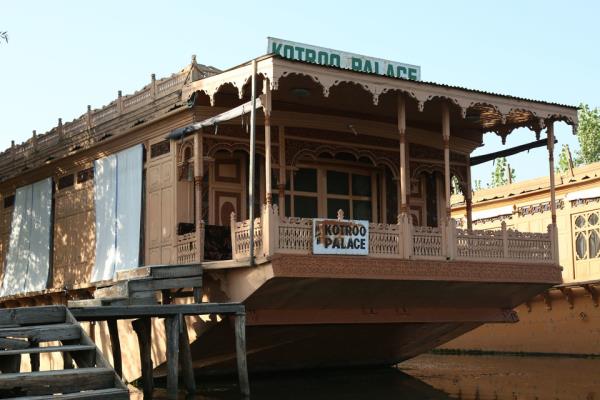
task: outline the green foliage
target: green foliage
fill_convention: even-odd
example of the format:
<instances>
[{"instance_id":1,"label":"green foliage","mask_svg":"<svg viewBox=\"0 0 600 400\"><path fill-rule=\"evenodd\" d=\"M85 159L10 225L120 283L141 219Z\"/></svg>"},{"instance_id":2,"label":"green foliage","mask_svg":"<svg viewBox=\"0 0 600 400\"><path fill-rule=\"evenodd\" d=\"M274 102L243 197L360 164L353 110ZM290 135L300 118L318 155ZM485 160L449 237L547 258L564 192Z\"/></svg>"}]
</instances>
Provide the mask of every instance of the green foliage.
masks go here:
<instances>
[{"instance_id":1,"label":"green foliage","mask_svg":"<svg viewBox=\"0 0 600 400\"><path fill-rule=\"evenodd\" d=\"M476 179L474 182L473 189L475 191L483 190L482 189L482 181L480 179Z\"/></svg>"},{"instance_id":2,"label":"green foliage","mask_svg":"<svg viewBox=\"0 0 600 400\"><path fill-rule=\"evenodd\" d=\"M510 168L507 161L505 157L495 159L495 168L491 176L491 181L488 187L496 187L504 185L515 181L516 177L514 168ZM508 179L510 175L510 180Z\"/></svg>"},{"instance_id":3,"label":"green foliage","mask_svg":"<svg viewBox=\"0 0 600 400\"><path fill-rule=\"evenodd\" d=\"M454 194L462 194L462 188L460 187L460 183L457 177L456 176L452 176L451 181L451 193Z\"/></svg>"},{"instance_id":4,"label":"green foliage","mask_svg":"<svg viewBox=\"0 0 600 400\"><path fill-rule=\"evenodd\" d=\"M577 155L575 162L576 165L587 164L600 161L600 111L598 108L590 109L588 105L581 103L578 117L579 121L577 137L580 145L580 149Z\"/></svg>"},{"instance_id":5,"label":"green foliage","mask_svg":"<svg viewBox=\"0 0 600 400\"><path fill-rule=\"evenodd\" d=\"M556 171L560 173L564 173L569 170L570 166L570 164L575 162L571 159L571 157L570 150L568 144L564 144L559 155L558 164L557 168L556 166Z\"/></svg>"}]
</instances>

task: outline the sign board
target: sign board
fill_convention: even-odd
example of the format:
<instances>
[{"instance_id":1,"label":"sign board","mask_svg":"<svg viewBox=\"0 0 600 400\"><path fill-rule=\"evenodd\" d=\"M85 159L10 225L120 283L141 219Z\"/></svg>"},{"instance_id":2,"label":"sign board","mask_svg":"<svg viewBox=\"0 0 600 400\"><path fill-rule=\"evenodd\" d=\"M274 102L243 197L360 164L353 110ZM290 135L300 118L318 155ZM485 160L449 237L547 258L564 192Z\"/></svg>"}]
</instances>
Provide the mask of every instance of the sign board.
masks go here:
<instances>
[{"instance_id":1,"label":"sign board","mask_svg":"<svg viewBox=\"0 0 600 400\"><path fill-rule=\"evenodd\" d=\"M313 219L313 254L363 255L368 255L369 245L369 222L365 220L349 220L327 219Z\"/></svg>"},{"instance_id":2,"label":"sign board","mask_svg":"<svg viewBox=\"0 0 600 400\"><path fill-rule=\"evenodd\" d=\"M267 53L272 53L288 59L297 60L315 64L334 67L367 73L377 74L397 78L401 78L413 80L421 80L420 66L403 63L351 53L275 38L268 37L268 44Z\"/></svg>"}]
</instances>

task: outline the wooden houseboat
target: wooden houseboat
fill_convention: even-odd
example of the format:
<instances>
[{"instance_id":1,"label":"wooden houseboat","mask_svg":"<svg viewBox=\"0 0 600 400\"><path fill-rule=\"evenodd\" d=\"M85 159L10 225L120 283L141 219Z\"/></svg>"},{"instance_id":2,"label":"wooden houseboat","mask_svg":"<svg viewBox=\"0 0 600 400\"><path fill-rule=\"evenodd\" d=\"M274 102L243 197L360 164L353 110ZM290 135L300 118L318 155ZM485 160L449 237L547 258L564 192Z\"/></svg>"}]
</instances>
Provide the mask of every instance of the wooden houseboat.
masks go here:
<instances>
[{"instance_id":1,"label":"wooden houseboat","mask_svg":"<svg viewBox=\"0 0 600 400\"><path fill-rule=\"evenodd\" d=\"M577 126L575 107L414 80L415 76L404 77L323 64L326 57L307 60L284 52L266 55L225 71L197 64L195 59L182 71L164 79L156 79L139 91L119 98L100 109L89 108L84 115L20 144L14 144L0 155L2 289L0 305L10 307L56 303L93 298L95 290L109 284L121 271L148 265L202 264L204 301L242 301L246 308L248 364L251 371L316 367L393 364L419 354L488 322L514 322L518 318L512 308L561 281L555 220L540 233L514 230L478 231L471 225L470 199L467 195L468 223L460 228L450 216L451 179L455 177L465 193L470 193L470 153L481 145L484 132L495 132L504 138L516 128L528 127L538 136L546 130L551 156L554 143L553 124L558 120ZM227 318L190 319L190 337L203 345L192 348L197 372L230 371L235 364L231 324ZM103 349L110 349L106 327L101 324L87 327ZM138 356L133 350L123 367L127 380L139 374ZM131 326L124 322L119 331L125 354L131 339ZM253 81L256 95L256 113L251 116ZM157 349L153 362L158 366L165 360ZM162 327L155 324L154 335L160 335Z\"/></svg>"}]
</instances>

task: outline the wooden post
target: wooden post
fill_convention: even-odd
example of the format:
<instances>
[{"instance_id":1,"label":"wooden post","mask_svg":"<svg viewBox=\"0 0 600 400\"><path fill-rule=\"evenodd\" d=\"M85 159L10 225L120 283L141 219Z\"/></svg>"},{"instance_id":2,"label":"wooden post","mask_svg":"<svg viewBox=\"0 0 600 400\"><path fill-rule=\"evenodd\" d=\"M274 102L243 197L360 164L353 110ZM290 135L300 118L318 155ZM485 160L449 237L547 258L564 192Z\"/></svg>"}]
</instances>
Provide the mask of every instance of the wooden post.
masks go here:
<instances>
[{"instance_id":1,"label":"wooden post","mask_svg":"<svg viewBox=\"0 0 600 400\"><path fill-rule=\"evenodd\" d=\"M32 372L39 371L40 367L40 354L38 353L29 353L31 369ZM30 345L30 348L38 348L39 346L39 342L35 340L30 339L29 341Z\"/></svg>"},{"instance_id":2,"label":"wooden post","mask_svg":"<svg viewBox=\"0 0 600 400\"><path fill-rule=\"evenodd\" d=\"M196 386L194 378L193 364L188 333L186 321L184 316L180 316L181 318L180 322L181 326L181 330L179 340L179 350L183 379L188 394L193 395L196 391Z\"/></svg>"},{"instance_id":3,"label":"wooden post","mask_svg":"<svg viewBox=\"0 0 600 400\"><path fill-rule=\"evenodd\" d=\"M279 182L278 189L279 205L279 209L280 217L284 217L286 212L285 207L285 189L287 177L286 170L285 143L285 126L278 126L279 144Z\"/></svg>"},{"instance_id":4,"label":"wooden post","mask_svg":"<svg viewBox=\"0 0 600 400\"><path fill-rule=\"evenodd\" d=\"M117 320L113 318L110 319L105 322L108 326L108 332L110 336L110 346L112 347L113 365L117 374L122 377L123 375L123 362L121 358L121 341L119 338L119 328L117 325Z\"/></svg>"},{"instance_id":5,"label":"wooden post","mask_svg":"<svg viewBox=\"0 0 600 400\"><path fill-rule=\"evenodd\" d=\"M466 188L465 199L467 218L467 229L469 232L472 231L472 189L471 174L470 155L467 159L467 177Z\"/></svg>"},{"instance_id":6,"label":"wooden post","mask_svg":"<svg viewBox=\"0 0 600 400\"><path fill-rule=\"evenodd\" d=\"M265 79L264 83L263 108L264 115L265 153L265 182L266 204L272 204L272 187L271 176L272 172L271 161L271 125L270 121L271 111L271 92L269 79Z\"/></svg>"},{"instance_id":7,"label":"wooden post","mask_svg":"<svg viewBox=\"0 0 600 400\"><path fill-rule=\"evenodd\" d=\"M73 359L70 353L68 352L64 352L62 353L63 359L63 369L73 369L74 367L73 363Z\"/></svg>"},{"instance_id":8,"label":"wooden post","mask_svg":"<svg viewBox=\"0 0 600 400\"><path fill-rule=\"evenodd\" d=\"M181 315L176 315L165 318L166 335L167 367L167 394L168 398L177 399L178 389L179 350L180 324Z\"/></svg>"},{"instance_id":9,"label":"wooden post","mask_svg":"<svg viewBox=\"0 0 600 400\"><path fill-rule=\"evenodd\" d=\"M400 205L399 212L402 216L408 213L407 200L407 195L406 164L406 119L405 100L402 94L398 94L398 110L397 114L398 122L400 160L399 182L400 186Z\"/></svg>"},{"instance_id":10,"label":"wooden post","mask_svg":"<svg viewBox=\"0 0 600 400\"><path fill-rule=\"evenodd\" d=\"M151 322L150 318L146 317L135 320L132 323L133 328L137 335L139 347L141 364L142 379L144 399L151 399L153 390L153 368L151 356Z\"/></svg>"},{"instance_id":11,"label":"wooden post","mask_svg":"<svg viewBox=\"0 0 600 400\"><path fill-rule=\"evenodd\" d=\"M450 129L450 121L448 105L444 102L442 105L442 133L443 137L444 159L444 167L445 189L445 196L446 208L445 223L447 224L451 216L451 207L450 203L451 187L450 164L450 149L449 145Z\"/></svg>"},{"instance_id":12,"label":"wooden post","mask_svg":"<svg viewBox=\"0 0 600 400\"><path fill-rule=\"evenodd\" d=\"M558 235L557 223L556 208L555 180L554 157L554 142L555 138L554 136L553 121L547 121L547 142L549 165L550 191L551 215L552 233L551 242L556 244L553 248L553 256L557 264L559 262Z\"/></svg>"},{"instance_id":13,"label":"wooden post","mask_svg":"<svg viewBox=\"0 0 600 400\"><path fill-rule=\"evenodd\" d=\"M171 170L173 182L173 195L171 207L171 214L174 221L177 221L177 215L178 207L177 209L178 198L177 194L178 192L177 188L178 184L178 159L178 142L172 139L170 140L171 158L172 156L171 165ZM177 260L177 249L178 235L176 222L174 222L171 226L166 228L172 230L171 234L172 238L171 245L172 245L171 254L171 262L176 264Z\"/></svg>"},{"instance_id":14,"label":"wooden post","mask_svg":"<svg viewBox=\"0 0 600 400\"><path fill-rule=\"evenodd\" d=\"M245 314L239 314L234 315L235 328L236 352L238 375L238 377L241 395L248 397L250 394L249 382L247 365L246 354L245 322Z\"/></svg>"},{"instance_id":15,"label":"wooden post","mask_svg":"<svg viewBox=\"0 0 600 400\"><path fill-rule=\"evenodd\" d=\"M202 208L204 168L203 149L203 141L202 132L196 132L194 136L194 174L195 196L195 226L196 230L195 234L196 254L196 259L201 262L203 253L201 248L204 245L202 236L200 230L202 228L202 218L203 212Z\"/></svg>"},{"instance_id":16,"label":"wooden post","mask_svg":"<svg viewBox=\"0 0 600 400\"><path fill-rule=\"evenodd\" d=\"M508 241L508 233L505 221L502 221L501 224L502 239L503 247L503 256L504 258L508 258L509 254Z\"/></svg>"}]
</instances>

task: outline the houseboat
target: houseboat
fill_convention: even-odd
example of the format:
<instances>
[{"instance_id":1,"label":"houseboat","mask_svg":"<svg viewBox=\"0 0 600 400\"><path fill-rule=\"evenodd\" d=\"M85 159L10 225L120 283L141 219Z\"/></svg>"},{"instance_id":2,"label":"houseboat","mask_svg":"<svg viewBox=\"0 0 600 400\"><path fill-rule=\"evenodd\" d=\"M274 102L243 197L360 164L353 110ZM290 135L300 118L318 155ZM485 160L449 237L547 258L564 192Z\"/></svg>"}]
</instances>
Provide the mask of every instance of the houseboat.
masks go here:
<instances>
[{"instance_id":1,"label":"houseboat","mask_svg":"<svg viewBox=\"0 0 600 400\"><path fill-rule=\"evenodd\" d=\"M556 189L556 205L560 264L563 268L563 283L534 296L516 309L521 319L518 324L485 326L443 345L444 349L465 352L556 354L576 356L600 356L600 310L599 306L600 284L600 162L574 168L570 162L570 168L557 176ZM472 222L480 230L501 230L503 225L510 229L542 232L551 221L550 190L547 176L474 192ZM464 196L458 195L453 197L453 218L466 224L466 210Z\"/></svg>"},{"instance_id":2,"label":"houseboat","mask_svg":"<svg viewBox=\"0 0 600 400\"><path fill-rule=\"evenodd\" d=\"M553 125L558 121L577 127L576 107L422 81L418 67L328 49L271 39L268 54L224 71L195 62L168 78L151 78L150 84L130 95L121 95L100 110L89 107L81 117L33 137L0 153L1 234L2 282L0 303L4 308L65 302L94 298L94 292L124 271L150 265L201 264L203 271L202 301L245 303L248 361L250 371L365 365L389 365L416 356L487 323L511 323L518 319L513 308L561 281L555 217L543 230L476 230L472 223L470 155L481 144L484 133L493 132L505 138L517 128L528 127L538 139L545 132L549 150L550 192L554 196ZM191 318L188 322L193 353L196 372L227 372L235 366L231 321L218 315L208 319ZM120 340L127 357L122 373L130 381L140 375L138 357L130 322L121 322ZM451 216L451 182L455 179L466 195L467 222L463 228ZM86 328L107 354L110 347L106 326L97 323ZM164 359L160 340L155 340L153 361L158 368ZM162 336L165 328L155 322L153 336Z\"/></svg>"}]
</instances>

